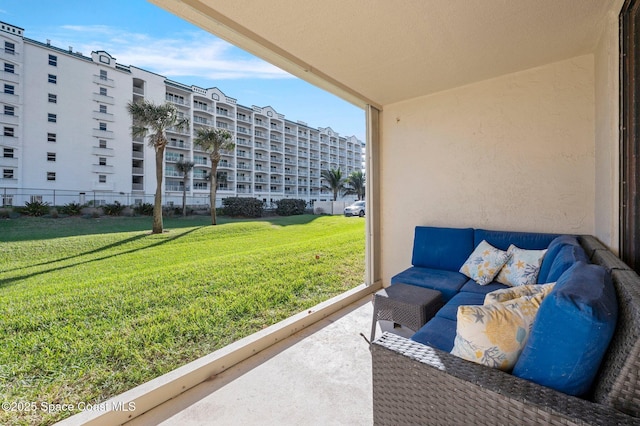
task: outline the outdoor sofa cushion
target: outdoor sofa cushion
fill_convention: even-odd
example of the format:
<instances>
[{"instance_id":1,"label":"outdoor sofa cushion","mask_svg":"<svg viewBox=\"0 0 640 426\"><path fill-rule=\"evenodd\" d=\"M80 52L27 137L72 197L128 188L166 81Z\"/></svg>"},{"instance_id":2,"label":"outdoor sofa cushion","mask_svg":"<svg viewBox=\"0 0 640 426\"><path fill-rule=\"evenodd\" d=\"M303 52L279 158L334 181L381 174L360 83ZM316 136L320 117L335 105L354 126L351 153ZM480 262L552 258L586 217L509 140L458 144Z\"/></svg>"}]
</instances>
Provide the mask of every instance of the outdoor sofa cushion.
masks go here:
<instances>
[{"instance_id":1,"label":"outdoor sofa cushion","mask_svg":"<svg viewBox=\"0 0 640 426\"><path fill-rule=\"evenodd\" d=\"M609 272L601 266L579 261L561 275L552 291L543 301L524 349L513 370L514 375L571 395L579 396L585 394L590 388L616 326L618 309L615 290Z\"/></svg>"},{"instance_id":2,"label":"outdoor sofa cushion","mask_svg":"<svg viewBox=\"0 0 640 426\"><path fill-rule=\"evenodd\" d=\"M474 242L474 232L472 228L446 228L422 226L415 227L415 234L413 244L412 265L417 267L439 269L457 272L475 247Z\"/></svg>"},{"instance_id":3,"label":"outdoor sofa cushion","mask_svg":"<svg viewBox=\"0 0 640 426\"><path fill-rule=\"evenodd\" d=\"M399 283L414 285L426 288L437 290L441 292L445 303L455 295L462 287L469 278L460 273L442 269L434 269L414 266L392 277L391 281L391 285Z\"/></svg>"}]
</instances>

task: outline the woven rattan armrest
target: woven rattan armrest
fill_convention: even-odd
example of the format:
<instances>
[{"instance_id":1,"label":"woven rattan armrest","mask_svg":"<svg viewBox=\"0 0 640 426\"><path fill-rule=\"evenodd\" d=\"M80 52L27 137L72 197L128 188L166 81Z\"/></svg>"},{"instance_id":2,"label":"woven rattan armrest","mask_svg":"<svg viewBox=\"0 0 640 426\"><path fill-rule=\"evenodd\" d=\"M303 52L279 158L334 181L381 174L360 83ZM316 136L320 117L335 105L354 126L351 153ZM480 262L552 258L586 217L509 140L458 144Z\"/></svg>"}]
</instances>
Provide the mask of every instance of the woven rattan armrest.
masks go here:
<instances>
[{"instance_id":1,"label":"woven rattan armrest","mask_svg":"<svg viewBox=\"0 0 640 426\"><path fill-rule=\"evenodd\" d=\"M605 424L640 425L640 419L627 415L609 407L558 392L500 371L466 361L450 354L390 333L385 333L372 344L374 423L379 424L504 424L601 425Z\"/></svg>"}]
</instances>

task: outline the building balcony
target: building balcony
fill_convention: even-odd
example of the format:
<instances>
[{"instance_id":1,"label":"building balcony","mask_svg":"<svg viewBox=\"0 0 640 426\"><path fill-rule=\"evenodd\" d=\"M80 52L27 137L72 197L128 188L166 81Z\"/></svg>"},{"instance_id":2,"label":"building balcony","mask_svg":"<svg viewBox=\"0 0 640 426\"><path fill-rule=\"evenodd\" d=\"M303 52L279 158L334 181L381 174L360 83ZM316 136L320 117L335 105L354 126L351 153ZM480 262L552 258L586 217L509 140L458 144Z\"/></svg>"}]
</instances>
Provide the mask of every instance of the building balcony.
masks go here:
<instances>
[{"instance_id":1,"label":"building balcony","mask_svg":"<svg viewBox=\"0 0 640 426\"><path fill-rule=\"evenodd\" d=\"M92 95L92 99L97 102L113 105L114 103L114 97L105 95L102 95L98 93L93 93Z\"/></svg>"},{"instance_id":2,"label":"building balcony","mask_svg":"<svg viewBox=\"0 0 640 426\"><path fill-rule=\"evenodd\" d=\"M144 175L144 168L140 167L132 167L132 174L137 175Z\"/></svg>"},{"instance_id":3,"label":"building balcony","mask_svg":"<svg viewBox=\"0 0 640 426\"><path fill-rule=\"evenodd\" d=\"M15 115L12 115L0 114L0 123L7 124L15 125L19 125L20 121L19 116Z\"/></svg>"},{"instance_id":4,"label":"building balcony","mask_svg":"<svg viewBox=\"0 0 640 426\"><path fill-rule=\"evenodd\" d=\"M194 116L193 119L193 123L196 124L201 124L211 126L213 126L213 121L205 118L204 117Z\"/></svg>"},{"instance_id":5,"label":"building balcony","mask_svg":"<svg viewBox=\"0 0 640 426\"><path fill-rule=\"evenodd\" d=\"M95 119L103 121L113 122L114 120L114 115L110 113L105 113L98 111L93 111L91 116Z\"/></svg>"},{"instance_id":6,"label":"building balcony","mask_svg":"<svg viewBox=\"0 0 640 426\"><path fill-rule=\"evenodd\" d=\"M0 134L0 145L10 146L14 146L14 147L19 145L20 139L16 137L8 136L1 136Z\"/></svg>"},{"instance_id":7,"label":"building balcony","mask_svg":"<svg viewBox=\"0 0 640 426\"><path fill-rule=\"evenodd\" d=\"M96 191L112 191L115 189L115 185L112 183L106 183L94 182L92 185L91 190Z\"/></svg>"},{"instance_id":8,"label":"building balcony","mask_svg":"<svg viewBox=\"0 0 640 426\"><path fill-rule=\"evenodd\" d=\"M0 71L0 80L7 82L15 83L15 84L19 83L20 79L20 75L16 73L4 72L6 71Z\"/></svg>"},{"instance_id":9,"label":"building balcony","mask_svg":"<svg viewBox=\"0 0 640 426\"><path fill-rule=\"evenodd\" d=\"M91 169L93 173L108 174L113 174L114 172L114 166L106 165L93 164L91 168Z\"/></svg>"},{"instance_id":10,"label":"building balcony","mask_svg":"<svg viewBox=\"0 0 640 426\"><path fill-rule=\"evenodd\" d=\"M140 183L133 183L132 186L132 190L135 191L143 191L144 189L144 184Z\"/></svg>"},{"instance_id":11,"label":"building balcony","mask_svg":"<svg viewBox=\"0 0 640 426\"><path fill-rule=\"evenodd\" d=\"M18 167L18 158L16 157L9 158L5 157L0 157L0 167Z\"/></svg>"},{"instance_id":12,"label":"building balcony","mask_svg":"<svg viewBox=\"0 0 640 426\"><path fill-rule=\"evenodd\" d=\"M115 150L111 148L92 147L92 155L100 156L105 157L113 157L115 154Z\"/></svg>"},{"instance_id":13,"label":"building balcony","mask_svg":"<svg viewBox=\"0 0 640 426\"><path fill-rule=\"evenodd\" d=\"M16 45L14 50L4 49L0 48L0 59L6 60L10 62L16 62L20 61L20 57L21 53L18 49L19 45Z\"/></svg>"},{"instance_id":14,"label":"building balcony","mask_svg":"<svg viewBox=\"0 0 640 426\"><path fill-rule=\"evenodd\" d=\"M112 131L96 129L92 129L92 135L95 137L103 139L113 139L114 137L114 132Z\"/></svg>"},{"instance_id":15,"label":"building balcony","mask_svg":"<svg viewBox=\"0 0 640 426\"><path fill-rule=\"evenodd\" d=\"M138 159L144 159L144 153L141 151L132 151L132 157Z\"/></svg>"},{"instance_id":16,"label":"building balcony","mask_svg":"<svg viewBox=\"0 0 640 426\"><path fill-rule=\"evenodd\" d=\"M20 100L20 98L18 95L5 93L0 93L0 102L9 104L14 105L18 105Z\"/></svg>"},{"instance_id":17,"label":"building balcony","mask_svg":"<svg viewBox=\"0 0 640 426\"><path fill-rule=\"evenodd\" d=\"M234 164L229 162L222 162L222 161L218 164L218 168L233 168L234 166Z\"/></svg>"},{"instance_id":18,"label":"building balcony","mask_svg":"<svg viewBox=\"0 0 640 426\"><path fill-rule=\"evenodd\" d=\"M173 141L169 141L167 145L169 147L171 147L183 149L187 149L187 150L191 148L191 144L183 142Z\"/></svg>"},{"instance_id":19,"label":"building balcony","mask_svg":"<svg viewBox=\"0 0 640 426\"><path fill-rule=\"evenodd\" d=\"M144 97L145 93L144 92L144 88L140 87L135 87L134 85L133 89L133 93L137 95L140 95Z\"/></svg>"},{"instance_id":20,"label":"building balcony","mask_svg":"<svg viewBox=\"0 0 640 426\"><path fill-rule=\"evenodd\" d=\"M115 83L113 79L105 78L107 77L102 77L99 75L94 75L93 78L93 82L107 87L115 87Z\"/></svg>"}]
</instances>

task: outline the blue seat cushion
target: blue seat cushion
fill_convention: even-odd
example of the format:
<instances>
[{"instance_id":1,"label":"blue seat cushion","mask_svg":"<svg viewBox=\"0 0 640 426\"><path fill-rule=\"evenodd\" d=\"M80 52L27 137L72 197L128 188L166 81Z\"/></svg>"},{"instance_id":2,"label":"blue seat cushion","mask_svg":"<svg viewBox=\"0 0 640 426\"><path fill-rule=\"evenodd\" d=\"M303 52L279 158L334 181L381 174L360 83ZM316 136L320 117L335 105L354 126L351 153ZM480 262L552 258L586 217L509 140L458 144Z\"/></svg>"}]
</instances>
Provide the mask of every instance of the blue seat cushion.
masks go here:
<instances>
[{"instance_id":1,"label":"blue seat cushion","mask_svg":"<svg viewBox=\"0 0 640 426\"><path fill-rule=\"evenodd\" d=\"M456 321L457 319L457 311L459 306L466 305L483 305L484 301L485 295L481 293L477 293L461 291L450 300L437 312L436 316Z\"/></svg>"},{"instance_id":2,"label":"blue seat cushion","mask_svg":"<svg viewBox=\"0 0 640 426\"><path fill-rule=\"evenodd\" d=\"M482 286L478 284L472 280L468 280L461 289L460 291L463 292L478 293L483 295L483 296L490 292L497 290L509 288L509 286L499 283L494 281L486 285Z\"/></svg>"},{"instance_id":3,"label":"blue seat cushion","mask_svg":"<svg viewBox=\"0 0 640 426\"><path fill-rule=\"evenodd\" d=\"M581 261L585 263L589 263L589 261L584 250L581 246L565 245L560 248L550 267L549 272L546 278L546 282L555 282L559 279L561 275L577 262Z\"/></svg>"},{"instance_id":4,"label":"blue seat cushion","mask_svg":"<svg viewBox=\"0 0 640 426\"><path fill-rule=\"evenodd\" d=\"M555 234L539 233L521 232L501 231L476 229L474 233L474 248L484 240L493 246L501 250L506 251L512 243L519 248L529 250L538 250L547 249L548 245L559 235Z\"/></svg>"},{"instance_id":5,"label":"blue seat cushion","mask_svg":"<svg viewBox=\"0 0 640 426\"><path fill-rule=\"evenodd\" d=\"M514 375L557 390L570 395L580 396L588 393L616 327L618 309L615 291L609 272L603 267L578 261L559 277L554 288L541 304L525 347L513 370Z\"/></svg>"},{"instance_id":6,"label":"blue seat cushion","mask_svg":"<svg viewBox=\"0 0 640 426\"><path fill-rule=\"evenodd\" d=\"M553 240L549 245L546 253L543 259L538 277L538 283L554 282L547 279L552 264L561 248L566 245L570 245L579 247L580 244L576 236L569 235L561 235Z\"/></svg>"},{"instance_id":7,"label":"blue seat cushion","mask_svg":"<svg viewBox=\"0 0 640 426\"><path fill-rule=\"evenodd\" d=\"M418 226L415 229L412 259L412 265L417 267L439 269L457 272L474 249L472 228L449 228Z\"/></svg>"},{"instance_id":8,"label":"blue seat cushion","mask_svg":"<svg viewBox=\"0 0 640 426\"><path fill-rule=\"evenodd\" d=\"M456 294L468 279L467 277L460 273L445 270L417 267L411 267L391 278L391 284L403 283L437 290L441 292L443 300L445 303Z\"/></svg>"},{"instance_id":9,"label":"blue seat cushion","mask_svg":"<svg viewBox=\"0 0 640 426\"><path fill-rule=\"evenodd\" d=\"M433 318L412 336L411 339L417 342L448 352L452 351L456 334L456 321L454 321L436 316Z\"/></svg>"}]
</instances>

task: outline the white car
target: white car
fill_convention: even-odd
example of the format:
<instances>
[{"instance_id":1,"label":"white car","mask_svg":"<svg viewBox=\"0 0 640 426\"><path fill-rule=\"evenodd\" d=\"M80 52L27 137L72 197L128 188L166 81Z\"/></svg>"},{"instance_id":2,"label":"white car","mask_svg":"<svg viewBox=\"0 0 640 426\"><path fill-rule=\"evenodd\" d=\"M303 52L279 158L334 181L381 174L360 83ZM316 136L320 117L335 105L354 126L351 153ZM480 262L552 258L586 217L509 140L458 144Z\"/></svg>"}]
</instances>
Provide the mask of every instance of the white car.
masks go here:
<instances>
[{"instance_id":1,"label":"white car","mask_svg":"<svg viewBox=\"0 0 640 426\"><path fill-rule=\"evenodd\" d=\"M356 201L356 202L349 206L344 209L344 215L347 216L357 216L361 217L365 216L365 201Z\"/></svg>"}]
</instances>

